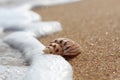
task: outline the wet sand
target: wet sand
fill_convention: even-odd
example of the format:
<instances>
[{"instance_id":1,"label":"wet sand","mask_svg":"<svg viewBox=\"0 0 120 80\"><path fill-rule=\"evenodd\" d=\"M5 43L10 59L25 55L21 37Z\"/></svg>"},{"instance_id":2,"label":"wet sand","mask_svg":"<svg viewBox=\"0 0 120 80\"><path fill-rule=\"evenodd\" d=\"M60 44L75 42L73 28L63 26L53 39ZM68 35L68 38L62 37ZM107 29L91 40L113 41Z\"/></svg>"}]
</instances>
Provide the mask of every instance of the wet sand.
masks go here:
<instances>
[{"instance_id":1,"label":"wet sand","mask_svg":"<svg viewBox=\"0 0 120 80\"><path fill-rule=\"evenodd\" d=\"M68 61L72 64L74 72L74 80L120 80L120 0L86 0L79 2L70 4L60 5L51 7L47 7L37 8L34 10L39 13L43 18L43 20L48 21L55 20L60 21L63 27L63 31L61 32L56 33L52 35L41 38L40 37L40 41L44 43L46 45L52 40L59 37L66 37L72 39L80 44L83 49L83 52L78 56Z\"/></svg>"}]
</instances>

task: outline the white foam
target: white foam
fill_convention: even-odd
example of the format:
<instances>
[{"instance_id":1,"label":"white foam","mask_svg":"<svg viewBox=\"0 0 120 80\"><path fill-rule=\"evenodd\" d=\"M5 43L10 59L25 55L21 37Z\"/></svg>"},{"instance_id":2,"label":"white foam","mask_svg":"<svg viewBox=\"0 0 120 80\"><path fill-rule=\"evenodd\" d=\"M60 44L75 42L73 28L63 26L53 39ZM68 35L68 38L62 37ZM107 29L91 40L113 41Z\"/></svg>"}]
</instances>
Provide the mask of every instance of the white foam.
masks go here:
<instances>
[{"instance_id":1,"label":"white foam","mask_svg":"<svg viewBox=\"0 0 120 80\"><path fill-rule=\"evenodd\" d=\"M25 78L25 73L27 73L28 69L28 67L24 67L10 66L4 66L0 65L0 80L23 80L24 76Z\"/></svg>"},{"instance_id":2,"label":"white foam","mask_svg":"<svg viewBox=\"0 0 120 80\"><path fill-rule=\"evenodd\" d=\"M47 21L45 22L37 22L26 24L14 24L13 26L5 25L3 26L5 27L1 27L5 30L3 31L26 31L33 32L36 36L37 38L47 35L49 35L62 30L61 24L59 22L55 21Z\"/></svg>"},{"instance_id":3,"label":"white foam","mask_svg":"<svg viewBox=\"0 0 120 80\"><path fill-rule=\"evenodd\" d=\"M28 24L36 21L40 21L41 19L40 15L39 15L36 13L30 10L21 10L24 8L13 8L9 9L5 8L0 8L0 26L4 26L2 27L7 26L13 26L17 24Z\"/></svg>"},{"instance_id":4,"label":"white foam","mask_svg":"<svg viewBox=\"0 0 120 80\"><path fill-rule=\"evenodd\" d=\"M36 33L36 37L39 37L37 38L47 35L49 35L62 30L61 24L59 22L55 21L51 21L47 22L40 22L32 24L29 25L29 28L24 29L27 31L30 31L34 33L35 35Z\"/></svg>"},{"instance_id":5,"label":"white foam","mask_svg":"<svg viewBox=\"0 0 120 80\"><path fill-rule=\"evenodd\" d=\"M63 58L61 56L55 55L42 55L42 56L38 54L35 56L34 57L34 58L30 67L26 66L27 67L23 66L19 67L15 66L1 66L0 64L0 80L72 80L72 77L73 73L71 65Z\"/></svg>"},{"instance_id":6,"label":"white foam","mask_svg":"<svg viewBox=\"0 0 120 80\"><path fill-rule=\"evenodd\" d=\"M61 56L55 55L42 55L36 54L38 55L34 56L34 58L32 62L31 67L24 79L25 80L72 80L72 76L73 78L72 74L73 74L71 65L63 58Z\"/></svg>"},{"instance_id":7,"label":"white foam","mask_svg":"<svg viewBox=\"0 0 120 80\"><path fill-rule=\"evenodd\" d=\"M45 47L41 42L40 44L40 40L39 42L34 36L36 35L34 33L28 32L24 32L20 31L22 32L15 32L10 35L9 35L3 39L4 41L5 42L14 48L20 50L23 54L23 55L26 59L28 62L31 58L32 60L32 58L36 53L40 53L43 54L43 50Z\"/></svg>"}]
</instances>

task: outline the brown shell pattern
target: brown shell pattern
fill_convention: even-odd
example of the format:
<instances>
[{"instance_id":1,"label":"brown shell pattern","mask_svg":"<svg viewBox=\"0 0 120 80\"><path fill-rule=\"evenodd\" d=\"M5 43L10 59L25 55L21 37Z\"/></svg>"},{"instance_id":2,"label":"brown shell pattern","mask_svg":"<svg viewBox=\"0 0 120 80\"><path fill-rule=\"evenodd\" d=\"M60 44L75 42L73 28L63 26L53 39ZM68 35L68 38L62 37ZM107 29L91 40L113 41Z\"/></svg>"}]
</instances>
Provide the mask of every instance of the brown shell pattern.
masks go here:
<instances>
[{"instance_id":1,"label":"brown shell pattern","mask_svg":"<svg viewBox=\"0 0 120 80\"><path fill-rule=\"evenodd\" d=\"M44 52L47 53L61 55L63 56L68 55L66 56L71 55L77 55L81 53L81 47L79 46L80 45L70 39L66 38L58 38L56 39L51 42L50 43L45 49Z\"/></svg>"}]
</instances>

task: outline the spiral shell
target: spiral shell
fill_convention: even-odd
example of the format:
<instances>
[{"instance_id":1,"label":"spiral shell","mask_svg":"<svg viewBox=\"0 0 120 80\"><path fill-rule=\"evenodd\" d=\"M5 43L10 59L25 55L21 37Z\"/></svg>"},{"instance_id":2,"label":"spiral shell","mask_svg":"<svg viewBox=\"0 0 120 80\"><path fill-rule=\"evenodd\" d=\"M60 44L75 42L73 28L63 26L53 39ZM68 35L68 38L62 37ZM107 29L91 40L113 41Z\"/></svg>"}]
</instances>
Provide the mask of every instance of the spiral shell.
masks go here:
<instances>
[{"instance_id":1,"label":"spiral shell","mask_svg":"<svg viewBox=\"0 0 120 80\"><path fill-rule=\"evenodd\" d=\"M79 45L80 44L78 44L70 39L66 38L58 38L56 39L51 42L50 43L45 49L44 52L47 53L61 55L63 56L68 55L66 56L73 55L77 55L81 53L81 49Z\"/></svg>"}]
</instances>

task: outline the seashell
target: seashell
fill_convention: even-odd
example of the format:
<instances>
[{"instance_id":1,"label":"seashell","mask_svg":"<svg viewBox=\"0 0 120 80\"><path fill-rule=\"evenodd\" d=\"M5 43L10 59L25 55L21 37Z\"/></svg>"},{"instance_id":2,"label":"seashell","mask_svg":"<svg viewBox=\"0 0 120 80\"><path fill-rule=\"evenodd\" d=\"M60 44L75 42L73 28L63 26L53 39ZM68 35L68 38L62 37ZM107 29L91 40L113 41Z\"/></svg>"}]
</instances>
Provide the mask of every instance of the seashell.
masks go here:
<instances>
[{"instance_id":1,"label":"seashell","mask_svg":"<svg viewBox=\"0 0 120 80\"><path fill-rule=\"evenodd\" d=\"M45 53L55 54L65 56L71 56L74 55L72 56L77 55L81 53L81 48L79 44L75 42L70 39L66 38L58 38L56 39L51 42L50 43L44 50Z\"/></svg>"}]
</instances>

